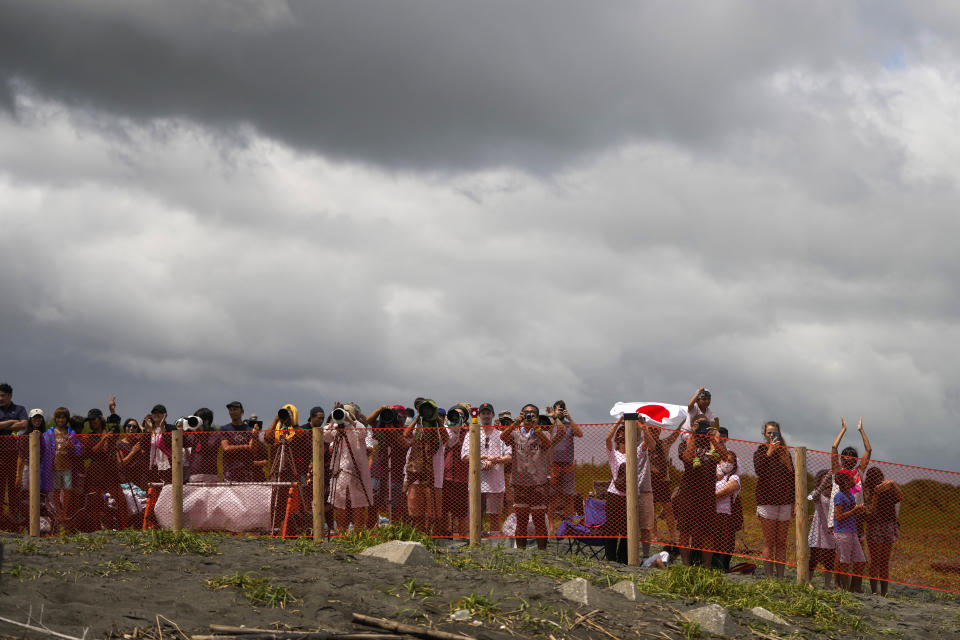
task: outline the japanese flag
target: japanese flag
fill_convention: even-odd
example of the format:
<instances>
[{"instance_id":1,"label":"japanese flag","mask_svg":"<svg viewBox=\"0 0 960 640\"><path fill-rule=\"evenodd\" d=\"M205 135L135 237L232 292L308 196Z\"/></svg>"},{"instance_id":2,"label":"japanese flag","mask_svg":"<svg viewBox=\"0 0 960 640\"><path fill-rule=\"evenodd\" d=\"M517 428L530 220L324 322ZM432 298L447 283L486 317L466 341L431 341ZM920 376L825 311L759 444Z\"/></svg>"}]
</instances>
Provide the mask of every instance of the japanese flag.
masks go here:
<instances>
[{"instance_id":1,"label":"japanese flag","mask_svg":"<svg viewBox=\"0 0 960 640\"><path fill-rule=\"evenodd\" d=\"M610 411L610 416L618 416L623 413L634 413L643 414L647 419L662 426L675 428L683 424L687 417L687 407L671 404L652 402L617 402Z\"/></svg>"}]
</instances>

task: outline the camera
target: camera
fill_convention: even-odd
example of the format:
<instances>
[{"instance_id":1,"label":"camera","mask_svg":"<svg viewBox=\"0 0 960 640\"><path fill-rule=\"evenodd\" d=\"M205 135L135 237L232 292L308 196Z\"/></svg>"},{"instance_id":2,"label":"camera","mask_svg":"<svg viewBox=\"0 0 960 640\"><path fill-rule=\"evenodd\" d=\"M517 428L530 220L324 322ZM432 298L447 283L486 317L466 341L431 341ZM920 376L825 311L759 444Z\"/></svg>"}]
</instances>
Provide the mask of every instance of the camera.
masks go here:
<instances>
[{"instance_id":1,"label":"camera","mask_svg":"<svg viewBox=\"0 0 960 640\"><path fill-rule=\"evenodd\" d=\"M771 441L776 442L780 442L781 440L781 435L779 431L776 431L772 433L771 432L770 437Z\"/></svg>"},{"instance_id":2,"label":"camera","mask_svg":"<svg viewBox=\"0 0 960 640\"><path fill-rule=\"evenodd\" d=\"M342 422L346 420L348 413L342 408L337 406L331 413L331 417L334 422Z\"/></svg>"},{"instance_id":3,"label":"camera","mask_svg":"<svg viewBox=\"0 0 960 640\"><path fill-rule=\"evenodd\" d=\"M200 426L201 422L200 418L194 415L178 418L175 424L176 428L179 428L186 432L195 430Z\"/></svg>"},{"instance_id":4,"label":"camera","mask_svg":"<svg viewBox=\"0 0 960 640\"><path fill-rule=\"evenodd\" d=\"M459 426L463 424L463 415L460 407L451 407L447 412L446 417L449 425L455 427Z\"/></svg>"},{"instance_id":5,"label":"camera","mask_svg":"<svg viewBox=\"0 0 960 640\"><path fill-rule=\"evenodd\" d=\"M396 410L390 406L381 410L378 415L378 419L380 426L392 426L396 424L398 416Z\"/></svg>"},{"instance_id":6,"label":"camera","mask_svg":"<svg viewBox=\"0 0 960 640\"><path fill-rule=\"evenodd\" d=\"M250 429L258 429L262 428L263 422L262 420L248 420L247 423Z\"/></svg>"},{"instance_id":7,"label":"camera","mask_svg":"<svg viewBox=\"0 0 960 640\"><path fill-rule=\"evenodd\" d=\"M698 435L704 435L708 434L710 427L709 422L705 420L701 420L696 423L696 427L695 432Z\"/></svg>"},{"instance_id":8,"label":"camera","mask_svg":"<svg viewBox=\"0 0 960 640\"><path fill-rule=\"evenodd\" d=\"M435 422L438 417L438 409L432 402L423 402L419 407L419 412L422 420L428 422Z\"/></svg>"},{"instance_id":9,"label":"camera","mask_svg":"<svg viewBox=\"0 0 960 640\"><path fill-rule=\"evenodd\" d=\"M282 408L278 410L277 417L282 421L290 418L290 414L288 410L284 408Z\"/></svg>"}]
</instances>

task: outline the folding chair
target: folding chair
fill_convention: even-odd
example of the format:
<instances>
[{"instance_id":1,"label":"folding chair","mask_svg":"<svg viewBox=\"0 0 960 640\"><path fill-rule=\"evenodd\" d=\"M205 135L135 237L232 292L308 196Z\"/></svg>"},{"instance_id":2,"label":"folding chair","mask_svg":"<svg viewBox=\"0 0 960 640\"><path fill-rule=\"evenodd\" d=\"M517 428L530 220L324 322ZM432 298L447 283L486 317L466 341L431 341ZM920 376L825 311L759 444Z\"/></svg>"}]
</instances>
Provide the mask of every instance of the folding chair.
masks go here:
<instances>
[{"instance_id":1,"label":"folding chair","mask_svg":"<svg viewBox=\"0 0 960 640\"><path fill-rule=\"evenodd\" d=\"M558 526L556 533L558 553L566 543L566 553L571 554L575 553L585 555L596 560L603 560L605 540L603 536L603 526L606 520L605 508L606 504L605 500L588 495L584 500L584 518L566 519Z\"/></svg>"}]
</instances>

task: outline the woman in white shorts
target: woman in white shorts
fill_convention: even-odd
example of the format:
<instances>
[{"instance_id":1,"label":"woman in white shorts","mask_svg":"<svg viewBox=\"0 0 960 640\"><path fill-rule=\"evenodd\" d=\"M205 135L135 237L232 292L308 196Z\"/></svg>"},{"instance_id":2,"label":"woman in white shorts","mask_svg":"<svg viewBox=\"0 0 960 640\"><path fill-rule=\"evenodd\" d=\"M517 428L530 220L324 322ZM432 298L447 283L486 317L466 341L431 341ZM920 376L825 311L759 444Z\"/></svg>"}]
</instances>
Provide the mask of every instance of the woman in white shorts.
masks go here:
<instances>
[{"instance_id":1,"label":"woman in white shorts","mask_svg":"<svg viewBox=\"0 0 960 640\"><path fill-rule=\"evenodd\" d=\"M762 432L766 444L759 445L753 456L754 469L757 475L756 497L757 513L764 537L763 552L766 576L773 577L775 571L778 578L784 578L787 549L787 536L792 518L795 495L794 472L793 464L779 425L776 421L767 421Z\"/></svg>"}]
</instances>

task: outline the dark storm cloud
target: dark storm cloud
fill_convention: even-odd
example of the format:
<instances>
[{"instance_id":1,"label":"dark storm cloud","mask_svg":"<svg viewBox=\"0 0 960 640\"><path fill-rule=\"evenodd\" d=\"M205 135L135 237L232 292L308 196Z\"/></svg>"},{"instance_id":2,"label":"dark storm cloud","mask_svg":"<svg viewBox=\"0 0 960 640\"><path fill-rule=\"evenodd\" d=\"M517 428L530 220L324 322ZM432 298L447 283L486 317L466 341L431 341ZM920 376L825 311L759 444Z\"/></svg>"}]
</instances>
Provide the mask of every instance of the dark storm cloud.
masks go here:
<instances>
[{"instance_id":1,"label":"dark storm cloud","mask_svg":"<svg viewBox=\"0 0 960 640\"><path fill-rule=\"evenodd\" d=\"M849 30L858 17L856 10L825 3L768 6L756 3L668 3L446 2L212 2L199 9L191 3L89 2L4 2L0 11L0 59L5 79L67 104L136 119L187 118L225 131L245 122L265 134L302 149L391 167L452 170L509 165L540 171L568 164L586 153L634 139L671 139L697 145L720 143L738 130L776 124L778 116L765 85L771 72L799 64L813 69L834 64L838 54L850 65L875 65L886 52L882 33L864 30L850 47Z\"/></svg>"}]
</instances>

